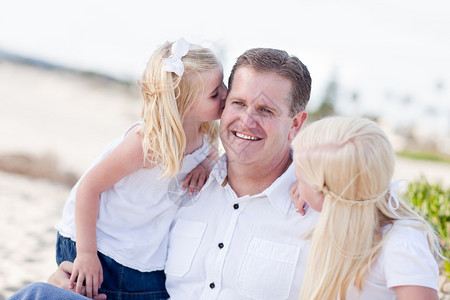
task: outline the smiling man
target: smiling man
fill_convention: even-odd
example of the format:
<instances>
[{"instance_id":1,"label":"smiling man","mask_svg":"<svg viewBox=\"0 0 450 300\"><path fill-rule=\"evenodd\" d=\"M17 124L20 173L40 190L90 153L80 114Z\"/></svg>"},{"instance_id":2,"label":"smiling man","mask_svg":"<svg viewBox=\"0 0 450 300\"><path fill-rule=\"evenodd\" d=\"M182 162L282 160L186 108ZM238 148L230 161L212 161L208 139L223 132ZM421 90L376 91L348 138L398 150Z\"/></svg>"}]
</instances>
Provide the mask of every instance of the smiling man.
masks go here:
<instances>
[{"instance_id":1,"label":"smiling man","mask_svg":"<svg viewBox=\"0 0 450 300\"><path fill-rule=\"evenodd\" d=\"M221 118L221 139L226 151L228 159L228 168L230 183L237 194L262 192L267 187L286 170L291 161L290 152L290 142L297 134L306 118L307 114L303 109L298 112L290 113L290 92L292 88L291 81L274 72L266 71L260 71L250 66L242 66L235 71L230 82L232 86L227 100L226 109ZM244 177L238 180L253 181L260 187L255 190L254 184L233 184L237 177ZM238 172L246 171L246 176L233 175ZM250 191L241 190L249 187Z\"/></svg>"},{"instance_id":2,"label":"smiling man","mask_svg":"<svg viewBox=\"0 0 450 300\"><path fill-rule=\"evenodd\" d=\"M308 70L298 58L289 55L284 51L272 49L251 49L238 58L229 79L229 92L221 120L221 139L226 153L219 161L212 172L210 178L197 197L195 205L180 208L171 231L166 269L166 287L172 299L298 299L306 263L308 243L301 237L316 223L317 214L310 209L304 217L297 213L289 198L288 189L295 180L291 154L291 142L299 131L307 116L305 108L310 96L311 80Z\"/></svg>"},{"instance_id":3,"label":"smiling man","mask_svg":"<svg viewBox=\"0 0 450 300\"><path fill-rule=\"evenodd\" d=\"M304 275L309 244L303 237L317 221L319 214L310 209L302 217L291 203L289 189L295 180L290 145L306 119L305 107L310 97L311 79L307 68L299 59L280 50L260 48L249 50L239 57L230 75L228 94L220 125L221 137L226 154L218 161L204 187L196 197L194 205L181 207L172 226L165 270L167 289L172 299L298 299ZM42 283L28 286L19 292L13 299L82 299L82 296ZM68 262L62 264L49 280L52 284L67 289L72 266Z\"/></svg>"}]
</instances>

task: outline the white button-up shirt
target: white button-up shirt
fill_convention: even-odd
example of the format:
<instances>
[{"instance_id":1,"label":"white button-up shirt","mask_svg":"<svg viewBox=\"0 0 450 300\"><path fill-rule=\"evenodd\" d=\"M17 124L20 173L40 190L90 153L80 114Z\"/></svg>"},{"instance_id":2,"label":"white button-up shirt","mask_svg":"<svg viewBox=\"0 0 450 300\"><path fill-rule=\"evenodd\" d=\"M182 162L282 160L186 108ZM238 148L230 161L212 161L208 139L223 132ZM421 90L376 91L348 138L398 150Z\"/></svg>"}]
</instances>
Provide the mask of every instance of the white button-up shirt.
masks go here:
<instances>
[{"instance_id":1,"label":"white button-up shirt","mask_svg":"<svg viewBox=\"0 0 450 300\"><path fill-rule=\"evenodd\" d=\"M191 206L187 204L180 208L172 225L165 271L167 276L166 287L172 299L298 299L305 270L309 246L309 242L303 238L316 222L319 214L311 209L302 217L291 203L288 192L291 185L295 180L293 165L267 189L258 195L238 197L226 181L226 156L224 155L212 171L208 181Z\"/></svg>"}]
</instances>

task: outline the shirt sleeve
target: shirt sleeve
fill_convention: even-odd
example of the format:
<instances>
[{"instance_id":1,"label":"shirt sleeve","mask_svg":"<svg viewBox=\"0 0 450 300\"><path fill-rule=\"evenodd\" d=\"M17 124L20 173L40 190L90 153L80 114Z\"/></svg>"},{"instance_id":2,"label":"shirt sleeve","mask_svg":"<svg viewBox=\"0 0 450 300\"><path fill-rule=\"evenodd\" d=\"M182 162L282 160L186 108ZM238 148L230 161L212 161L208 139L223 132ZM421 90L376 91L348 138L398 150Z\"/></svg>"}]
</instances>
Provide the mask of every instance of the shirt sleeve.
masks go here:
<instances>
[{"instance_id":1,"label":"shirt sleeve","mask_svg":"<svg viewBox=\"0 0 450 300\"><path fill-rule=\"evenodd\" d=\"M429 248L427 240L426 232L409 226L399 226L399 230L395 230L386 243L384 247L385 264L384 268L386 281L388 288L407 285L422 286L438 290L439 269L437 263L432 254Z\"/></svg>"}]
</instances>

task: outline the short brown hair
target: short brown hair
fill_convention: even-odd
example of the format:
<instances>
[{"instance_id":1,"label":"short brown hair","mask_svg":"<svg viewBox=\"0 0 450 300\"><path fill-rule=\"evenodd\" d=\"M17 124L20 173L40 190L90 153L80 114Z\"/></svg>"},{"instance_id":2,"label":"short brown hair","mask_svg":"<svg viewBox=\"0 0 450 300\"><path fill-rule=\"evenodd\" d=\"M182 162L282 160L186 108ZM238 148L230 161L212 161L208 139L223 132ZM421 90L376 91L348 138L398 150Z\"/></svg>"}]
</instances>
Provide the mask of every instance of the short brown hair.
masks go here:
<instances>
[{"instance_id":1,"label":"short brown hair","mask_svg":"<svg viewBox=\"0 0 450 300\"><path fill-rule=\"evenodd\" d=\"M248 50L240 56L238 58L232 69L229 79L228 87L231 91L235 72L242 67L249 67L260 72L273 72L291 81L292 87L290 93L291 103L289 103L291 116L293 116L302 110L304 110L309 100L311 91L311 76L306 66L295 56L289 55L286 51L268 48L255 48Z\"/></svg>"}]
</instances>

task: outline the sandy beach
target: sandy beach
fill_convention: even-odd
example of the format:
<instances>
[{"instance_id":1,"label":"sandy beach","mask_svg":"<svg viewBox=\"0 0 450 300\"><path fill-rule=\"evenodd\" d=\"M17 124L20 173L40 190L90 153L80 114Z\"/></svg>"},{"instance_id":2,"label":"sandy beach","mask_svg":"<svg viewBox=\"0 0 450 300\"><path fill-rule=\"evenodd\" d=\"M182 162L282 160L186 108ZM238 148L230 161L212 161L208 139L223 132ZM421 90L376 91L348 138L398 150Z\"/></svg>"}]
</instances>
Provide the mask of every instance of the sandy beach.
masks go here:
<instances>
[{"instance_id":1,"label":"sandy beach","mask_svg":"<svg viewBox=\"0 0 450 300\"><path fill-rule=\"evenodd\" d=\"M5 299L30 282L45 281L56 265L55 258L56 233L54 226L60 219L63 206L74 183L100 153L109 141L119 136L134 122L139 119L141 104L137 88L128 86L97 77L44 69L0 60L0 134L2 141L0 145L0 237L3 242L0 246L0 300Z\"/></svg>"},{"instance_id":2,"label":"sandy beach","mask_svg":"<svg viewBox=\"0 0 450 300\"><path fill-rule=\"evenodd\" d=\"M114 138L121 135L131 124L139 119L141 106L137 85L127 85L97 77L39 68L0 60L0 134L1 138L0 151L0 235L2 242L0 246L0 300L6 299L19 289L30 282L44 281L56 267L55 256L56 231L53 226L59 221L63 206L74 183L96 157L100 154L107 143ZM450 187L450 164L406 160L398 158L395 179L417 180L423 174L430 182L442 182L445 186ZM446 292L440 294L441 299L450 299L450 285L441 283Z\"/></svg>"}]
</instances>

